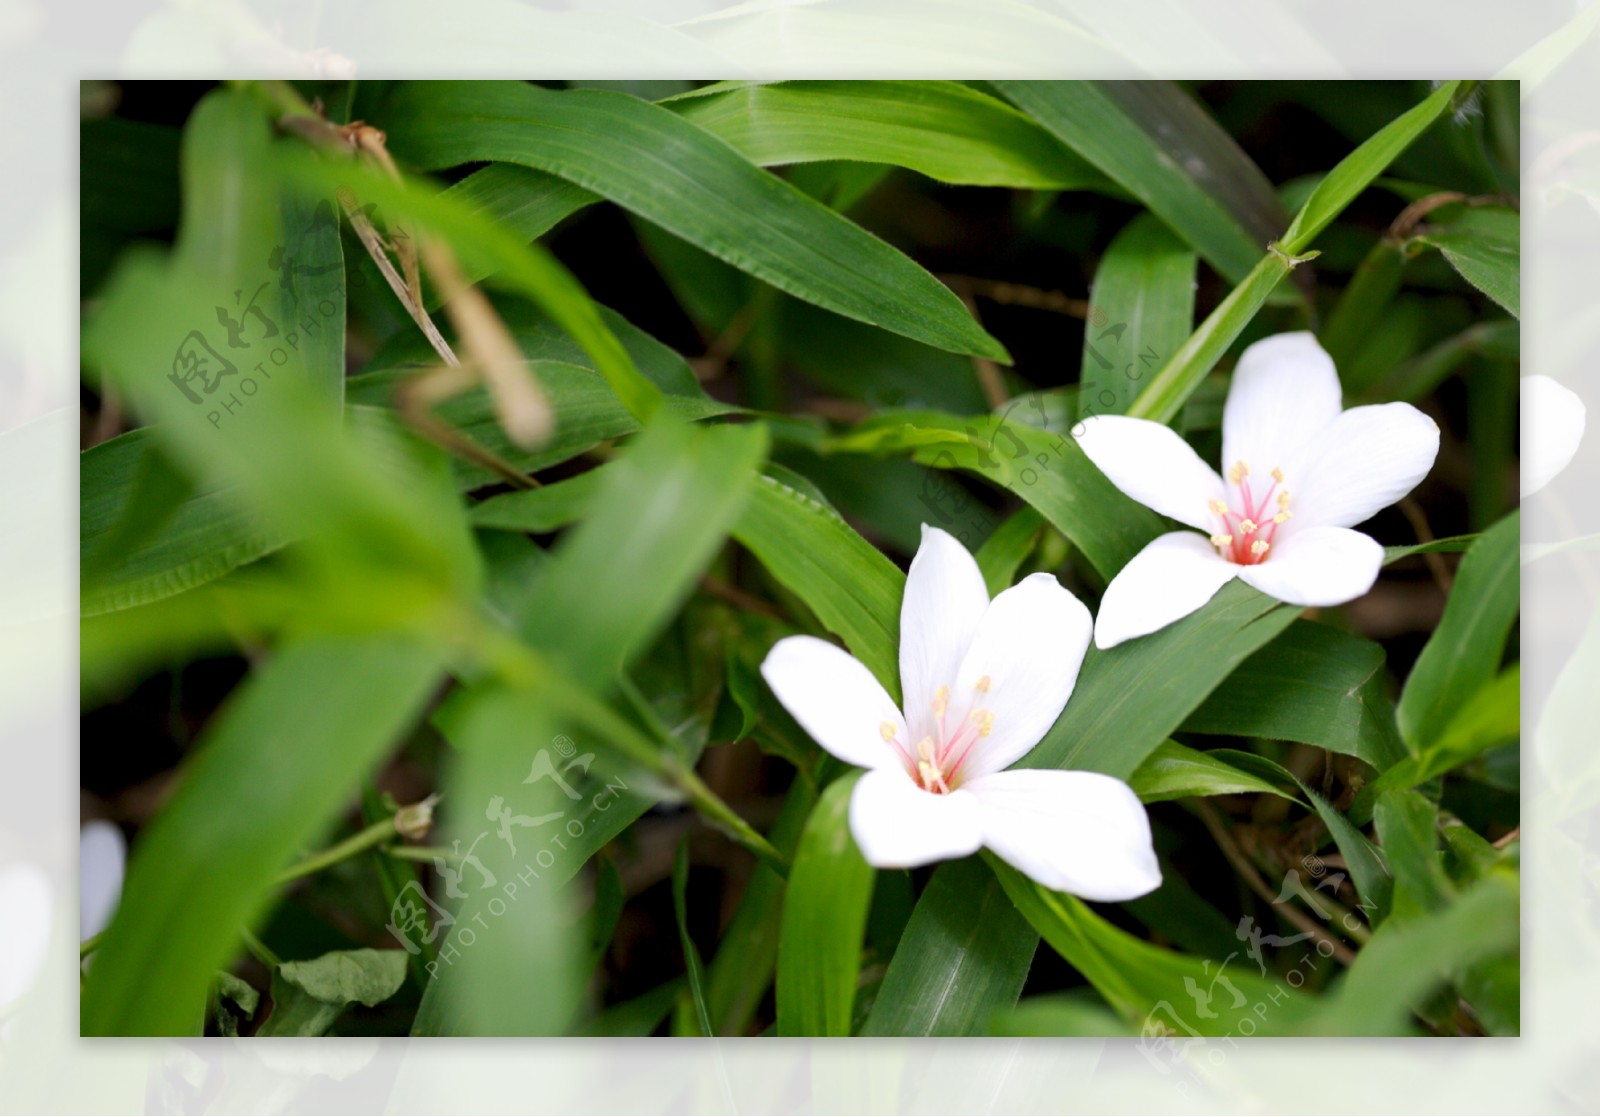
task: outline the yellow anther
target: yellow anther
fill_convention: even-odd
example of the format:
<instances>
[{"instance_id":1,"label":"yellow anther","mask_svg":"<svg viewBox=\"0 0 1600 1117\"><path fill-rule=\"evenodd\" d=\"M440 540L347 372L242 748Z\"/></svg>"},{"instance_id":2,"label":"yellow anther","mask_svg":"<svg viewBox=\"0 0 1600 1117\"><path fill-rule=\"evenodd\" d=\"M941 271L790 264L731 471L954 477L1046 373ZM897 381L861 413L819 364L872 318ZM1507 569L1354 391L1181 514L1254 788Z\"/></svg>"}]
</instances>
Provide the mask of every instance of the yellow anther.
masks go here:
<instances>
[{"instance_id":1,"label":"yellow anther","mask_svg":"<svg viewBox=\"0 0 1600 1117\"><path fill-rule=\"evenodd\" d=\"M1281 484L1285 478L1280 467L1275 467L1271 472L1272 479Z\"/></svg>"},{"instance_id":2,"label":"yellow anther","mask_svg":"<svg viewBox=\"0 0 1600 1117\"><path fill-rule=\"evenodd\" d=\"M979 723L979 737L988 737L992 732L994 721L994 715L992 711L985 709L976 712L972 717Z\"/></svg>"},{"instance_id":3,"label":"yellow anther","mask_svg":"<svg viewBox=\"0 0 1600 1117\"><path fill-rule=\"evenodd\" d=\"M1263 555L1269 550L1270 544L1262 540L1256 540L1251 547L1251 554L1259 556Z\"/></svg>"},{"instance_id":4,"label":"yellow anther","mask_svg":"<svg viewBox=\"0 0 1600 1117\"><path fill-rule=\"evenodd\" d=\"M935 758L934 742L932 736L925 736L917 745L917 754L923 764L932 764Z\"/></svg>"},{"instance_id":5,"label":"yellow anther","mask_svg":"<svg viewBox=\"0 0 1600 1117\"><path fill-rule=\"evenodd\" d=\"M1239 523L1239 529L1242 534L1247 535L1254 533L1259 527L1253 520L1245 519Z\"/></svg>"},{"instance_id":6,"label":"yellow anther","mask_svg":"<svg viewBox=\"0 0 1600 1117\"><path fill-rule=\"evenodd\" d=\"M934 716L943 717L947 708L949 696L949 686L941 685L937 690L932 705Z\"/></svg>"},{"instance_id":7,"label":"yellow anther","mask_svg":"<svg viewBox=\"0 0 1600 1117\"><path fill-rule=\"evenodd\" d=\"M975 684L975 689L980 693L987 693L991 690L992 682L991 677L985 673Z\"/></svg>"},{"instance_id":8,"label":"yellow anther","mask_svg":"<svg viewBox=\"0 0 1600 1117\"><path fill-rule=\"evenodd\" d=\"M896 727L891 723L887 721L883 721L880 725L880 735L885 742L889 742L893 740L897 733Z\"/></svg>"},{"instance_id":9,"label":"yellow anther","mask_svg":"<svg viewBox=\"0 0 1600 1117\"><path fill-rule=\"evenodd\" d=\"M1228 514L1229 510L1228 505L1223 501L1219 499L1214 499L1209 502L1210 509L1216 514L1220 516L1224 516Z\"/></svg>"},{"instance_id":10,"label":"yellow anther","mask_svg":"<svg viewBox=\"0 0 1600 1117\"><path fill-rule=\"evenodd\" d=\"M1242 460L1235 463L1231 468L1229 472L1229 480L1236 484L1249 474L1249 470L1247 464Z\"/></svg>"},{"instance_id":11,"label":"yellow anther","mask_svg":"<svg viewBox=\"0 0 1600 1117\"><path fill-rule=\"evenodd\" d=\"M1233 541L1233 536L1228 534L1215 534L1210 537L1211 543L1215 546L1221 548L1230 546Z\"/></svg>"},{"instance_id":12,"label":"yellow anther","mask_svg":"<svg viewBox=\"0 0 1600 1117\"><path fill-rule=\"evenodd\" d=\"M1279 493L1277 497L1277 502L1280 508L1286 509L1290 502L1289 492L1285 490Z\"/></svg>"},{"instance_id":13,"label":"yellow anther","mask_svg":"<svg viewBox=\"0 0 1600 1117\"><path fill-rule=\"evenodd\" d=\"M937 770L933 764L928 761L924 760L918 763L918 771L924 785L932 784L938 775Z\"/></svg>"},{"instance_id":14,"label":"yellow anther","mask_svg":"<svg viewBox=\"0 0 1600 1117\"><path fill-rule=\"evenodd\" d=\"M1273 522L1280 525L1286 522L1291 518L1292 514L1286 510L1278 513L1273 517Z\"/></svg>"}]
</instances>

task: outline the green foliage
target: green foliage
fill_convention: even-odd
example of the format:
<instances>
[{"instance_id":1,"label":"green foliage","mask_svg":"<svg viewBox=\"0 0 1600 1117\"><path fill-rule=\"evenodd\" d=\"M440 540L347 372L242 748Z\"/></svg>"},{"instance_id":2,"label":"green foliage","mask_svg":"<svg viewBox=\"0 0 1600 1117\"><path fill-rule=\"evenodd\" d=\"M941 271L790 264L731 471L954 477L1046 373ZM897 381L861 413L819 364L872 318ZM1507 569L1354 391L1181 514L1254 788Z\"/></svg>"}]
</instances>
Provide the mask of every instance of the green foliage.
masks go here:
<instances>
[{"instance_id":1,"label":"green foliage","mask_svg":"<svg viewBox=\"0 0 1600 1117\"><path fill-rule=\"evenodd\" d=\"M397 1035L1293 1035L1518 1033L1518 514L1510 511L1520 304L1515 165L1454 117L1466 87L1386 85L1347 105L1306 84L1272 82L1249 95L1213 83L828 81L705 84L660 101L556 83L366 83L333 96L387 135L398 173L363 155L285 84L175 90L188 121L180 131L113 116L82 128L85 431L80 506L85 783L116 793L156 772L175 789L135 830L124 897L84 972L84 1034L317 1036L359 1028ZM793 721L759 671L777 640L800 632L840 642L898 702L903 573L925 526L946 529L973 551L991 597L1036 571L1054 575L1088 605L1169 522L1117 490L1071 437L1082 417L1113 412L1169 423L1211 462L1237 352L1260 336L1310 327L1336 361L1348 404L1415 401L1438 421L1452 464L1361 529L1388 546L1371 596L1308 613L1233 581L1175 625L1086 656L1069 704L1020 766L1089 770L1125 779L1148 807L1164 882L1119 908L1048 891L988 853L909 872L869 867L849 829L854 776ZM511 437L496 375L538 386L553 424L543 441ZM1288 104L1326 119L1258 164L1268 107ZM465 314L440 278L441 253L488 295ZM1574 670L1549 715L1576 723L1593 704ZM456 370L413 319L426 309L465 364ZM421 295L398 297L375 259L404 280L419 248ZM401 813L380 787L442 796ZM1306 956L1270 944L1316 928ZM502 363L483 364L485 336L506 340Z\"/></svg>"}]
</instances>

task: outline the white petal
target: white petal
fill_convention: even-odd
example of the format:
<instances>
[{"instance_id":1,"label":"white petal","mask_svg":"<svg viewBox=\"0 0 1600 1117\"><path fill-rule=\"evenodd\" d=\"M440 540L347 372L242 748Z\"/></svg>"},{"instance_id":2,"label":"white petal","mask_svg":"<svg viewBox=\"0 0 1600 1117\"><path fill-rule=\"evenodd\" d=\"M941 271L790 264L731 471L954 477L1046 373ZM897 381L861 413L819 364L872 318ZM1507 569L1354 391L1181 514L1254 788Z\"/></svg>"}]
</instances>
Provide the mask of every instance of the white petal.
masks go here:
<instances>
[{"instance_id":1,"label":"white petal","mask_svg":"<svg viewBox=\"0 0 1600 1117\"><path fill-rule=\"evenodd\" d=\"M1571 461L1581 442L1586 424L1586 409L1581 399L1569 389L1547 376L1536 375L1522 378L1520 389L1521 421L1521 495L1525 498L1540 490Z\"/></svg>"},{"instance_id":2,"label":"white petal","mask_svg":"<svg viewBox=\"0 0 1600 1117\"><path fill-rule=\"evenodd\" d=\"M1239 568L1241 580L1280 601L1303 606L1330 606L1345 603L1369 592L1383 564L1384 548L1370 537L1347 528L1322 526L1302 531L1275 546L1264 562Z\"/></svg>"},{"instance_id":3,"label":"white petal","mask_svg":"<svg viewBox=\"0 0 1600 1117\"><path fill-rule=\"evenodd\" d=\"M903 701L910 733L909 746L936 731L931 708L938 687L955 685L956 674L990 599L977 563L963 545L945 531L923 524L921 545L909 568L901 611L899 659Z\"/></svg>"},{"instance_id":4,"label":"white petal","mask_svg":"<svg viewBox=\"0 0 1600 1117\"><path fill-rule=\"evenodd\" d=\"M849 815L851 832L867 863L880 868L905 868L968 855L978 850L982 838L972 797L963 791L940 795L924 791L900 768L884 768L863 774L851 796Z\"/></svg>"},{"instance_id":5,"label":"white petal","mask_svg":"<svg viewBox=\"0 0 1600 1117\"><path fill-rule=\"evenodd\" d=\"M1205 537L1184 530L1160 536L1149 544L1117 574L1103 595L1094 633L1096 647L1108 649L1128 639L1153 633L1202 607L1241 567L1223 559Z\"/></svg>"},{"instance_id":6,"label":"white petal","mask_svg":"<svg viewBox=\"0 0 1600 1117\"><path fill-rule=\"evenodd\" d=\"M869 768L885 765L900 767L897 753L882 737L880 727L886 722L892 726L900 741L908 746L904 722L893 701L864 664L829 642L811 636L793 636L778 641L761 665L761 673L785 708L822 748L847 763Z\"/></svg>"},{"instance_id":7,"label":"white petal","mask_svg":"<svg viewBox=\"0 0 1600 1117\"><path fill-rule=\"evenodd\" d=\"M1311 443L1295 472L1286 477L1292 518L1285 526L1291 535L1312 527L1327 525L1346 527L1358 524L1404 497L1428 474L1438 453L1439 429L1430 417L1405 402L1353 408L1341 414Z\"/></svg>"},{"instance_id":8,"label":"white petal","mask_svg":"<svg viewBox=\"0 0 1600 1117\"><path fill-rule=\"evenodd\" d=\"M1125 901L1146 894L1160 886L1161 876L1145 808L1126 782L1095 772L1034 769L1016 769L990 774L966 786L978 805L984 846L1045 887L1097 901Z\"/></svg>"},{"instance_id":9,"label":"white petal","mask_svg":"<svg viewBox=\"0 0 1600 1117\"><path fill-rule=\"evenodd\" d=\"M1071 693L1092 635L1093 621L1087 608L1049 573L1036 573L996 596L981 620L972 645L961 667L947 714L952 730L970 712L986 709L993 714L991 735L976 740L960 769L962 780L1005 768L1028 752L1055 722ZM987 693L977 691L977 685L986 675L990 681Z\"/></svg>"},{"instance_id":10,"label":"white petal","mask_svg":"<svg viewBox=\"0 0 1600 1117\"><path fill-rule=\"evenodd\" d=\"M104 930L116 908L121 894L126 853L123 835L113 823L103 820L92 820L83 826L80 833L80 865L79 888L80 941L91 937Z\"/></svg>"},{"instance_id":11,"label":"white petal","mask_svg":"<svg viewBox=\"0 0 1600 1117\"><path fill-rule=\"evenodd\" d=\"M1175 520L1209 532L1214 518L1209 509L1210 501L1227 498L1223 481L1176 432L1157 422L1120 416L1095 416L1082 421L1076 439L1086 455L1116 487L1131 498Z\"/></svg>"},{"instance_id":12,"label":"white petal","mask_svg":"<svg viewBox=\"0 0 1600 1117\"><path fill-rule=\"evenodd\" d=\"M1341 389L1333 361L1308 331L1275 335L1252 344L1242 354L1234 372L1224 411L1222 468L1225 472L1242 459L1255 474L1265 475L1278 466L1290 473L1311 440L1341 413Z\"/></svg>"},{"instance_id":13,"label":"white petal","mask_svg":"<svg viewBox=\"0 0 1600 1117\"><path fill-rule=\"evenodd\" d=\"M18 1000L30 989L44 962L48 951L52 916L52 892L49 878L43 869L25 861L0 867L0 1013Z\"/></svg>"}]
</instances>

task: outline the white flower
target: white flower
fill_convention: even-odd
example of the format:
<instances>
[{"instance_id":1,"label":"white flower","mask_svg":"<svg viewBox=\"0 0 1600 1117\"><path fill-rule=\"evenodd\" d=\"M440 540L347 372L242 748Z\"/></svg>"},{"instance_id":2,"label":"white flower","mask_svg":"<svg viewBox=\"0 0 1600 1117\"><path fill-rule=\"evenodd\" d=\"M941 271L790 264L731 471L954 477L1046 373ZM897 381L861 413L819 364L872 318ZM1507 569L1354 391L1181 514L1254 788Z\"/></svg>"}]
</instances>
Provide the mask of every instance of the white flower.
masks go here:
<instances>
[{"instance_id":1,"label":"white flower","mask_svg":"<svg viewBox=\"0 0 1600 1117\"><path fill-rule=\"evenodd\" d=\"M1005 768L1025 755L1055 722L1071 693L1092 633L1088 610L1049 574L1034 574L990 601L977 563L947 532L924 525L922 543L909 569L902 606L899 658L905 715L862 663L825 640L800 635L778 641L762 665L762 674L785 707L826 751L865 769L850 803L850 830L868 863L892 869L969 855L984 846L1046 887L1101 901L1129 900L1155 889L1161 881L1145 810L1127 783L1088 771Z\"/></svg>"},{"instance_id":2,"label":"white flower","mask_svg":"<svg viewBox=\"0 0 1600 1117\"><path fill-rule=\"evenodd\" d=\"M1408 494L1433 467L1440 436L1435 422L1409 404L1394 403L1341 410L1341 388L1332 360L1309 332L1279 334L1251 345L1240 358L1225 407L1223 425L1224 480L1175 432L1159 423L1117 415L1085 419L1077 438L1084 452L1121 491L1158 512L1204 533L1177 531L1156 538L1116 575L1103 597L1094 640L1101 649L1159 630L1201 607L1234 576L1280 601L1303 606L1330 606L1350 601L1371 589L1383 562L1383 549L1373 538L1350 529Z\"/></svg>"},{"instance_id":3,"label":"white flower","mask_svg":"<svg viewBox=\"0 0 1600 1117\"><path fill-rule=\"evenodd\" d=\"M120 901L126 858L126 846L121 831L111 822L97 819L85 823L80 830L80 860L79 891L80 941L86 940L105 930Z\"/></svg>"},{"instance_id":4,"label":"white flower","mask_svg":"<svg viewBox=\"0 0 1600 1117\"><path fill-rule=\"evenodd\" d=\"M1524 499L1541 489L1568 465L1580 445L1586 425L1586 409L1581 399L1569 389L1547 376L1536 375L1522 378L1520 385L1520 399L1523 434L1521 440L1521 495Z\"/></svg>"}]
</instances>

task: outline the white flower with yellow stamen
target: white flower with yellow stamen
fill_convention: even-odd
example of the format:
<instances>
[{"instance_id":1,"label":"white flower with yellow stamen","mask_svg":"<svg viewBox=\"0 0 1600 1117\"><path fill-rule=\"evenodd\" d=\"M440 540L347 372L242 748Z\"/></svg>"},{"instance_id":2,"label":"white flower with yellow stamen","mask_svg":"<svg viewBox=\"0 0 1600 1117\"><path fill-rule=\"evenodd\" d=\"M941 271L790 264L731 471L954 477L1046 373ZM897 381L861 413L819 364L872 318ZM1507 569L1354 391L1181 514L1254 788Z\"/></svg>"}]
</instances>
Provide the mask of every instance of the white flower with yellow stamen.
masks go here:
<instances>
[{"instance_id":1,"label":"white flower with yellow stamen","mask_svg":"<svg viewBox=\"0 0 1600 1117\"><path fill-rule=\"evenodd\" d=\"M1409 404L1394 403L1341 410L1341 389L1333 362L1309 332L1280 334L1251 345L1240 358L1223 413L1224 480L1178 434L1160 423L1117 415L1085 419L1076 437L1084 452L1121 491L1158 512L1205 533L1175 531L1155 539L1116 575L1103 597L1094 640L1102 649L1158 630L1200 608L1234 576L1280 601L1303 606L1340 605L1369 591L1383 562L1383 548L1369 536L1350 529L1408 494L1433 467L1440 436L1435 422Z\"/></svg>"},{"instance_id":2,"label":"white flower with yellow stamen","mask_svg":"<svg viewBox=\"0 0 1600 1117\"><path fill-rule=\"evenodd\" d=\"M1071 694L1092 633L1088 610L1049 574L1034 574L990 600L975 560L945 531L924 526L922 544L909 570L901 612L900 662L904 715L864 664L829 642L809 636L786 637L772 648L760 670L780 701L822 747L844 761L868 769L852 792L850 829L866 860L874 866L898 869L971 854L983 845L1046 887L1101 901L1129 900L1155 889L1161 880L1145 809L1125 782L1100 773L1007 767L1027 754L1057 719Z\"/></svg>"}]
</instances>

